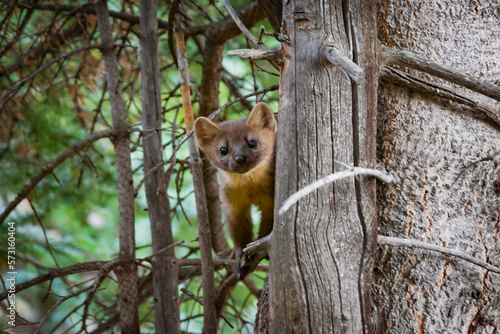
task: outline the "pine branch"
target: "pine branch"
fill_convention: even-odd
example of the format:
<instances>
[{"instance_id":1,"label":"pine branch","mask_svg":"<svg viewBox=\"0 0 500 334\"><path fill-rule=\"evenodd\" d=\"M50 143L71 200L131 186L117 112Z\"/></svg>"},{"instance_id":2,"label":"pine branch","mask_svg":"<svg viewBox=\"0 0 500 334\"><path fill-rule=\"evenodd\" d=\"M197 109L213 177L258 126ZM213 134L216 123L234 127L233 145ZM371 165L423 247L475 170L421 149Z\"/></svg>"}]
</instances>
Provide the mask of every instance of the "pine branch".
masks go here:
<instances>
[{"instance_id":1,"label":"pine branch","mask_svg":"<svg viewBox=\"0 0 500 334\"><path fill-rule=\"evenodd\" d=\"M23 199L27 197L30 192L35 188L38 183L48 175L51 175L54 169L67 159L74 155L101 138L106 138L111 136L111 130L106 130L98 133L94 133L84 140L66 150L65 152L60 155L52 162L40 170L42 171L36 176L31 179L17 195L16 198L9 203L0 216L0 225L4 222L5 218L10 214Z\"/></svg>"}]
</instances>

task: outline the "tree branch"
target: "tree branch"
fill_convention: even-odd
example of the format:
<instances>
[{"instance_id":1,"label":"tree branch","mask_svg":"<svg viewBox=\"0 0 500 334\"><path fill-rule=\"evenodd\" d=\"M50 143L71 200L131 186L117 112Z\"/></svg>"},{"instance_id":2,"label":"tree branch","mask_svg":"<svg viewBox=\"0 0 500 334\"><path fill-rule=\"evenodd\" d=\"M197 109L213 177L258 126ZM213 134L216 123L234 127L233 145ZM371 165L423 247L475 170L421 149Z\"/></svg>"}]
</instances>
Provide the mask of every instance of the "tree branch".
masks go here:
<instances>
[{"instance_id":1,"label":"tree branch","mask_svg":"<svg viewBox=\"0 0 500 334\"><path fill-rule=\"evenodd\" d=\"M248 244L247 245L243 250L243 252L250 256L257 253L262 251L266 253L266 255L269 255L271 247L271 244L272 232L268 235L262 238L252 242Z\"/></svg>"},{"instance_id":2,"label":"tree branch","mask_svg":"<svg viewBox=\"0 0 500 334\"><path fill-rule=\"evenodd\" d=\"M385 65L389 65L393 64L407 67L418 70L423 72L440 78L459 85L494 99L500 102L500 87L490 83L471 78L463 74L458 73L441 65L411 52L393 49L385 46L379 42L378 45L379 46L382 59L381 63Z\"/></svg>"},{"instance_id":3,"label":"tree branch","mask_svg":"<svg viewBox=\"0 0 500 334\"><path fill-rule=\"evenodd\" d=\"M113 267L121 263L122 260L116 259L109 261L96 261L81 263L57 269L52 270L46 274L36 277L30 280L16 285L16 292L19 292L33 286L47 281L66 276L78 273L92 271L96 271L105 266L112 268ZM8 295L7 291L0 293L0 301L6 299Z\"/></svg>"},{"instance_id":4,"label":"tree branch","mask_svg":"<svg viewBox=\"0 0 500 334\"><path fill-rule=\"evenodd\" d=\"M193 181L198 222L199 238L202 268L202 284L204 300L204 323L203 332L207 334L215 334L217 330L217 314L215 308L215 298L214 267L212 256L212 249L211 234L203 175L202 164L195 139L192 136L189 140L190 165ZM190 94L190 87L189 70L184 35L180 22L180 17L178 13L174 32L177 45L177 57L181 88L181 92L186 132L190 131L194 122L194 118Z\"/></svg>"},{"instance_id":5,"label":"tree branch","mask_svg":"<svg viewBox=\"0 0 500 334\"><path fill-rule=\"evenodd\" d=\"M383 236L378 235L377 240L380 245L400 246L418 248L425 249L457 257L495 273L500 274L500 268L491 265L475 258L461 251L447 248L423 242L415 240Z\"/></svg>"},{"instance_id":6,"label":"tree branch","mask_svg":"<svg viewBox=\"0 0 500 334\"><path fill-rule=\"evenodd\" d=\"M433 95L450 100L451 101L457 102L472 108L494 122L495 124L500 125L500 112L483 106L467 97L452 89L444 87L401 71L388 67L384 67L381 71L380 78L386 81L415 90L422 93Z\"/></svg>"},{"instance_id":7,"label":"tree branch","mask_svg":"<svg viewBox=\"0 0 500 334\"><path fill-rule=\"evenodd\" d=\"M86 46L73 50L67 52L55 58L46 64L42 66L4 91L0 96L0 107L5 103L5 98L6 96L15 92L23 85L31 80L36 76L54 64L71 56L80 52L103 47L99 44L97 45L90 45Z\"/></svg>"},{"instance_id":8,"label":"tree branch","mask_svg":"<svg viewBox=\"0 0 500 334\"><path fill-rule=\"evenodd\" d=\"M222 0L223 3L235 23L244 35L249 39L251 43L257 47L258 47L259 43L258 41L246 27L245 25L240 19L232 7L228 0Z\"/></svg>"},{"instance_id":9,"label":"tree branch","mask_svg":"<svg viewBox=\"0 0 500 334\"><path fill-rule=\"evenodd\" d=\"M248 58L252 60L273 60L275 61L279 59L281 52L281 46L275 48L269 49L245 49L231 50L226 52L226 55L235 55L239 56L243 58Z\"/></svg>"},{"instance_id":10,"label":"tree branch","mask_svg":"<svg viewBox=\"0 0 500 334\"><path fill-rule=\"evenodd\" d=\"M279 215L283 214L292 206L305 196L319 188L344 178L360 175L370 175L375 177L387 183L395 183L397 180L395 176L375 169L364 168L360 167L353 167L346 170L331 174L308 185L293 194L287 199L283 203L279 211Z\"/></svg>"},{"instance_id":11,"label":"tree branch","mask_svg":"<svg viewBox=\"0 0 500 334\"><path fill-rule=\"evenodd\" d=\"M333 40L327 40L321 47L320 51L325 60L335 66L345 75L348 80L351 79L358 84L361 75L363 71L357 64L352 61L340 51Z\"/></svg>"},{"instance_id":12,"label":"tree branch","mask_svg":"<svg viewBox=\"0 0 500 334\"><path fill-rule=\"evenodd\" d=\"M0 216L0 226L5 219L28 194L35 188L38 183L48 175L52 173L54 169L67 159L96 141L102 138L110 137L112 133L109 129L98 133L94 133L84 140L66 150L65 152L60 155L52 162L40 170L42 171L36 176L31 179L17 195L15 199L10 202Z\"/></svg>"}]
</instances>

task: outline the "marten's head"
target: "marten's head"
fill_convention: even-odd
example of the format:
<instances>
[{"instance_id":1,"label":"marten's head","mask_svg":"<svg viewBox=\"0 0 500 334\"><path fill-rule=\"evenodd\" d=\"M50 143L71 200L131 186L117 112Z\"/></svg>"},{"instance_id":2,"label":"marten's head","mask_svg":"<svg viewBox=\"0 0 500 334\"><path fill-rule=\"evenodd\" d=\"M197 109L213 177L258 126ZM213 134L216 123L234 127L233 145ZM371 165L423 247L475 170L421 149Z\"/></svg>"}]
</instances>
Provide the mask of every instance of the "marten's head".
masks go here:
<instances>
[{"instance_id":1,"label":"marten's head","mask_svg":"<svg viewBox=\"0 0 500 334\"><path fill-rule=\"evenodd\" d=\"M260 102L253 108L249 117L237 120L216 124L204 117L199 117L194 124L195 135L200 149L206 154L214 166L228 172L243 174L248 172L269 160L273 154L276 129L276 124L273 113L267 104Z\"/></svg>"}]
</instances>

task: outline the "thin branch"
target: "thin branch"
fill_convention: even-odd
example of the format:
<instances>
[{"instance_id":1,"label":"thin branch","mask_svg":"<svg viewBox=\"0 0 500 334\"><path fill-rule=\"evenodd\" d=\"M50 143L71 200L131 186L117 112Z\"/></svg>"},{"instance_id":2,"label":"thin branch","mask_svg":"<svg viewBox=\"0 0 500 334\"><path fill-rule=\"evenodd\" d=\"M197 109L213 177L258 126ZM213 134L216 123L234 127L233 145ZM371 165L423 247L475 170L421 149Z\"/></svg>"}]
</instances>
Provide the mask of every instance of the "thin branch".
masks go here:
<instances>
[{"instance_id":1,"label":"thin branch","mask_svg":"<svg viewBox=\"0 0 500 334\"><path fill-rule=\"evenodd\" d=\"M247 245L242 251L248 255L252 255L262 251L266 253L266 255L269 255L271 247L271 244L272 233L262 238L248 244Z\"/></svg>"},{"instance_id":2,"label":"thin branch","mask_svg":"<svg viewBox=\"0 0 500 334\"><path fill-rule=\"evenodd\" d=\"M16 285L16 292L19 292L28 288L32 286L37 285L43 282L70 275L83 272L94 271L98 270L105 265L113 261L96 261L81 263L57 269L52 270L46 274L36 277L30 280ZM6 299L9 293L5 292L0 293L0 301ZM113 262L113 266L115 266L122 262L117 259Z\"/></svg>"},{"instance_id":3,"label":"thin branch","mask_svg":"<svg viewBox=\"0 0 500 334\"><path fill-rule=\"evenodd\" d=\"M80 52L103 47L102 46L101 43L97 45L89 45L73 50L67 52L55 58L46 64L42 66L24 78L20 80L16 83L3 92L0 96L0 106L4 104L6 96L15 92L21 87L32 79L39 74L54 64L71 56Z\"/></svg>"},{"instance_id":4,"label":"thin branch","mask_svg":"<svg viewBox=\"0 0 500 334\"><path fill-rule=\"evenodd\" d=\"M99 139L109 137L112 135L110 130L100 132L91 135L84 140L66 150L65 152L60 155L52 162L45 167L41 169L41 172L30 180L18 194L15 199L10 202L0 216L0 226L5 219L28 194L35 188L38 183L48 175L51 175L53 170L66 160Z\"/></svg>"},{"instance_id":5,"label":"thin branch","mask_svg":"<svg viewBox=\"0 0 500 334\"><path fill-rule=\"evenodd\" d=\"M202 164L195 138L191 137L189 140L190 164L193 181L198 222L199 238L202 268L202 285L205 305L204 310L204 323L203 332L209 334L217 332L217 314L215 308L215 299L214 266L212 256L212 251L211 234L204 182L203 177ZM190 86L189 71L185 41L179 14L177 14L176 25L174 32L177 45L177 51L178 69L180 78L182 101L186 128L186 132L189 132L193 126L194 118L190 94Z\"/></svg>"},{"instance_id":6,"label":"thin branch","mask_svg":"<svg viewBox=\"0 0 500 334\"><path fill-rule=\"evenodd\" d=\"M439 64L429 60L423 57L407 51L397 50L387 47L380 43L378 43L381 52L382 60L382 64L387 65L394 64L415 69L459 85L489 97L498 101L500 101L500 87L496 85L475 79L473 79L466 75L458 73Z\"/></svg>"},{"instance_id":7,"label":"thin branch","mask_svg":"<svg viewBox=\"0 0 500 334\"><path fill-rule=\"evenodd\" d=\"M36 9L46 11L83 13L96 15L96 11L92 3L88 3L80 6L76 6L57 4L41 4L30 2L20 2L16 5L20 8L32 9ZM124 12L113 11L109 11L109 16L111 17L120 19L129 23L133 25L140 23L140 17L123 13ZM167 29L168 25L168 21L158 20L158 27L163 29Z\"/></svg>"},{"instance_id":8,"label":"thin branch","mask_svg":"<svg viewBox=\"0 0 500 334\"><path fill-rule=\"evenodd\" d=\"M39 334L42 327L45 323L51 313L55 311L55 309L65 301L72 298L77 296L93 288L90 286L85 288L71 294L63 297L60 299L51 307L40 321L38 326L34 333L37 334L38 332Z\"/></svg>"},{"instance_id":9,"label":"thin branch","mask_svg":"<svg viewBox=\"0 0 500 334\"><path fill-rule=\"evenodd\" d=\"M283 214L292 206L296 203L302 198L319 188L344 178L360 175L368 175L373 176L387 183L395 183L397 179L395 176L379 170L359 167L353 167L346 170L331 174L308 185L298 191L285 200L279 210L279 215Z\"/></svg>"},{"instance_id":10,"label":"thin branch","mask_svg":"<svg viewBox=\"0 0 500 334\"><path fill-rule=\"evenodd\" d=\"M232 7L228 0L221 0L228 11L231 17L235 23L246 37L247 37L257 48L259 44L258 41L246 27L245 25L240 19L237 14Z\"/></svg>"},{"instance_id":11,"label":"thin branch","mask_svg":"<svg viewBox=\"0 0 500 334\"><path fill-rule=\"evenodd\" d=\"M138 259L139 262L150 261L155 257L174 247L178 246L184 243L185 242L184 240L180 240L168 246L153 254L142 259Z\"/></svg>"},{"instance_id":12,"label":"thin branch","mask_svg":"<svg viewBox=\"0 0 500 334\"><path fill-rule=\"evenodd\" d=\"M180 288L181 292L182 292L190 297L203 307L203 300L185 288ZM219 314L224 321L231 327L229 328L234 328L230 322L221 314Z\"/></svg>"},{"instance_id":13,"label":"thin branch","mask_svg":"<svg viewBox=\"0 0 500 334\"><path fill-rule=\"evenodd\" d=\"M500 274L500 268L491 265L487 263L473 257L461 251L447 248L423 242L415 240L383 236L378 235L377 239L378 243L382 245L399 246L419 248L425 249L457 257L495 273Z\"/></svg>"},{"instance_id":14,"label":"thin branch","mask_svg":"<svg viewBox=\"0 0 500 334\"><path fill-rule=\"evenodd\" d=\"M225 55L236 55L242 58L248 58L252 60L278 60L281 54L281 46L275 48L269 49L240 49L227 51Z\"/></svg>"},{"instance_id":15,"label":"thin branch","mask_svg":"<svg viewBox=\"0 0 500 334\"><path fill-rule=\"evenodd\" d=\"M466 105L466 106L470 107L484 115L498 125L500 125L500 112L481 105L477 102L470 99L453 89L444 87L401 71L388 67L384 67L381 71L380 78L384 80L401 86L408 87L422 93L433 95Z\"/></svg>"}]
</instances>

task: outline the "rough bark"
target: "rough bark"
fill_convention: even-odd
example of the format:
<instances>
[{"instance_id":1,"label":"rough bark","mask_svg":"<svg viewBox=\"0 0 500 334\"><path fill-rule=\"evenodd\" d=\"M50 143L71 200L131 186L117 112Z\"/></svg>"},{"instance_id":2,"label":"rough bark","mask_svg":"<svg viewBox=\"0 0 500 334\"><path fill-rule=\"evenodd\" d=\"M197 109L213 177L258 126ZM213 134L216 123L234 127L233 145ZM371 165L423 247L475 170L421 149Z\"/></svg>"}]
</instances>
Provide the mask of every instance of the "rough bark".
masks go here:
<instances>
[{"instance_id":1,"label":"rough bark","mask_svg":"<svg viewBox=\"0 0 500 334\"><path fill-rule=\"evenodd\" d=\"M375 167L376 90L377 84L375 56L375 7L372 1L331 1L325 0L304 4L300 1L291 1L283 5L284 34L290 37L290 44L283 45L284 55L281 75L280 114L277 156L276 207L297 190L318 179L345 168L334 161L366 167ZM321 333L326 332L360 333L369 331L369 298L368 293L376 226L374 181L366 176L358 179L346 179L320 189L302 200L281 217L276 216L272 241L270 284L270 309L273 332ZM358 84L350 83L340 70L325 62L320 51L327 40L333 40L339 51L364 69Z\"/></svg>"},{"instance_id":2,"label":"rough bark","mask_svg":"<svg viewBox=\"0 0 500 334\"><path fill-rule=\"evenodd\" d=\"M112 141L115 151L117 171L119 213L119 243L120 247L119 254L120 258L126 262L116 270L119 286L120 316L120 328L123 333L139 333L138 304L137 275L137 267L135 258L134 202L129 133L127 128L125 103L122 94L118 64L114 51L114 46L106 1L98 0L95 5L99 30L103 44L102 51L105 64L107 84L113 124L113 134Z\"/></svg>"},{"instance_id":3,"label":"rough bark","mask_svg":"<svg viewBox=\"0 0 500 334\"><path fill-rule=\"evenodd\" d=\"M379 218L381 235L413 239L461 251L496 266L500 265L499 224L499 194L494 191L499 158L493 155L499 150L500 132L484 118L477 118L469 107L390 84L383 84L380 91L379 110L379 137L378 150L379 160L390 170L397 171L401 182L396 187L382 186L379 190ZM385 246L379 247L380 257L376 269L373 289L375 310L374 315L378 333L495 333L500 326L500 290L500 276L470 263L427 250ZM443 1L439 0L431 3L390 1L384 2L379 7L379 39L386 45L415 53L476 78L491 82L500 79L500 64L498 60L498 51L500 47L499 6L496 2ZM460 88L451 87L493 109L498 109L498 103Z\"/></svg>"},{"instance_id":4,"label":"rough bark","mask_svg":"<svg viewBox=\"0 0 500 334\"><path fill-rule=\"evenodd\" d=\"M162 143L161 132L155 130L161 128L162 121L160 75L158 56L157 1L141 1L140 29L141 27L140 51L141 80L142 94L142 121L144 134L143 138L144 158L144 174L148 173L154 167L163 161L162 154ZM173 247L152 258L155 311L155 327L157 333L180 333L179 305L178 292L178 269L175 263L176 258ZM163 169L157 169L145 182L145 189L148 206L152 238L152 251L154 255L166 247L174 243L172 230L169 198L167 192L169 177L163 180L164 174Z\"/></svg>"}]
</instances>

